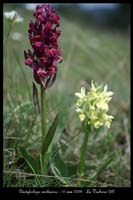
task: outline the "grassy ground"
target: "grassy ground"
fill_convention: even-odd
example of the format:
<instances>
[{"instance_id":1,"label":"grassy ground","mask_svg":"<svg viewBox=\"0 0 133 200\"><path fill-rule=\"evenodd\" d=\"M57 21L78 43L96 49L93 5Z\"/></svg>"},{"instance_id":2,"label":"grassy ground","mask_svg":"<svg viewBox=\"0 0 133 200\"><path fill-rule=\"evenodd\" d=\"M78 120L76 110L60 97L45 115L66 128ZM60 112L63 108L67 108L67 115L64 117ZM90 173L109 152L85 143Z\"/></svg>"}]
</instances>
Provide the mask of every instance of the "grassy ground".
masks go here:
<instances>
[{"instance_id":1,"label":"grassy ground","mask_svg":"<svg viewBox=\"0 0 133 200\"><path fill-rule=\"evenodd\" d=\"M60 46L63 53L63 57L64 61L59 65L59 69L57 79L53 87L47 91L47 123L49 127L56 114L60 112L60 118L55 139L54 140L56 147L52 154L48 155L51 159L48 176L42 176L32 173L27 166L19 148L21 145L35 156L39 154L41 143L41 124L40 119L33 105L32 94L32 74L31 69L24 65L24 57L23 53L24 49L30 48L27 31L29 21L32 17L32 12L22 9L18 11L24 18L24 24L15 24L10 32L20 32L23 37L21 41L15 41L10 38L6 41L9 30L9 24L4 18L4 112L4 148L3 152L4 156L4 187L11 187L36 186L40 187L47 186L76 186L76 182L75 167L79 160L81 143L83 135L80 130L81 124L75 112L75 98L74 93L80 90L80 80L86 80L89 84L92 79L101 83L108 84L110 90L114 92L113 100L110 105L110 112L115 118L109 130L103 128L98 136L95 134L90 136L88 144L88 148L85 173L83 180L82 186L124 186L130 186L130 93L130 52L129 48L130 44L129 35L118 31L111 31L102 29L95 27L84 26L61 16L61 26L62 34L60 38ZM57 162L62 158L69 167L71 173L68 175L64 168L64 162ZM10 10L10 6L6 5L3 9Z\"/></svg>"}]
</instances>

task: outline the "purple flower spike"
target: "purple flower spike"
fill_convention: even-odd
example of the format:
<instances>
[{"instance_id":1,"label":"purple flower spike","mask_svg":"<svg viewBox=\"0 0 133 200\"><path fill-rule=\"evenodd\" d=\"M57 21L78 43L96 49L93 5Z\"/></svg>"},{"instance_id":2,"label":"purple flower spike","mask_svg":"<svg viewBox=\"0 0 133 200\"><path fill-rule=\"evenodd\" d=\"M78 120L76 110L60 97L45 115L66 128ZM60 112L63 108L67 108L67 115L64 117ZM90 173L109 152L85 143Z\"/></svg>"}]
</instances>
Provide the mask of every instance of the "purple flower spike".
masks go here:
<instances>
[{"instance_id":1,"label":"purple flower spike","mask_svg":"<svg viewBox=\"0 0 133 200\"><path fill-rule=\"evenodd\" d=\"M28 52L24 51L25 59L25 64L31 67L33 71L34 75L34 77L37 83L42 85L45 89L52 86L56 78L57 68L57 63L62 61L61 51L58 48L58 38L62 32L56 28L60 26L59 21L59 17L55 10L49 5L45 4L43 5L37 5L36 10L33 15L36 19L36 22L30 21L29 26L29 31L28 29L29 34L29 38L33 51L28 50Z\"/></svg>"}]
</instances>

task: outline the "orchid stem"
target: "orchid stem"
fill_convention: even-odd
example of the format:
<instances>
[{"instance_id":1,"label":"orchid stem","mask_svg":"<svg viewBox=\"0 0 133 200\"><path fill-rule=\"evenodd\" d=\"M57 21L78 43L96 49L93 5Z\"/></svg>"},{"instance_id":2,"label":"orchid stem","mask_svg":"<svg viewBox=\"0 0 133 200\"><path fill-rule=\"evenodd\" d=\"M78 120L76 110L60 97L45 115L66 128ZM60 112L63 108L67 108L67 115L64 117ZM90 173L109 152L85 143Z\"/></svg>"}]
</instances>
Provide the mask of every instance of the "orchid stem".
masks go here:
<instances>
[{"instance_id":1,"label":"orchid stem","mask_svg":"<svg viewBox=\"0 0 133 200\"><path fill-rule=\"evenodd\" d=\"M78 179L80 179L82 176L84 171L85 163L86 156L87 150L87 146L89 134L90 133L86 132L84 134L83 142L81 147L81 151L80 160L77 170ZM80 180L78 180L77 185L77 187L80 187Z\"/></svg>"},{"instance_id":2,"label":"orchid stem","mask_svg":"<svg viewBox=\"0 0 133 200\"><path fill-rule=\"evenodd\" d=\"M46 101L45 94L45 90L41 85L41 117L42 131L42 161L41 159L42 163L41 162L42 167L41 165L42 173L46 172L45 171L46 166L45 159L45 154L43 152L43 145L45 141L46 133Z\"/></svg>"}]
</instances>

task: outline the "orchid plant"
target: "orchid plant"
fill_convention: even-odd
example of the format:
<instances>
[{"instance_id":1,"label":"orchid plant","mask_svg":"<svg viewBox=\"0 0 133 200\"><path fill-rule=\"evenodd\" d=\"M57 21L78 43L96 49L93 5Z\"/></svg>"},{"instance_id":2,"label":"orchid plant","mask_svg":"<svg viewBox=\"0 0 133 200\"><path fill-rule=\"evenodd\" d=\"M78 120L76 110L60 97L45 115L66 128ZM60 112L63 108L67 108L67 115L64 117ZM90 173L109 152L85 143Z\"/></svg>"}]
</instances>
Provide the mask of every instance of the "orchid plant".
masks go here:
<instances>
[{"instance_id":1,"label":"orchid plant","mask_svg":"<svg viewBox=\"0 0 133 200\"><path fill-rule=\"evenodd\" d=\"M36 10L33 15L36 19L35 22L31 21L30 20L28 32L29 32L29 40L32 47L32 50L30 50L24 51L25 59L25 64L29 66L32 69L34 78L36 82L40 85L40 92L41 106L39 105L37 88L34 82L33 85L33 92L34 100L35 104L37 104L38 109L41 113L42 135L42 142L41 161L41 165L42 173L44 173L46 164L45 159L45 154L52 139L54 135L54 133L56 129L58 118L58 114L56 117L47 134L46 119L46 90L51 87L54 83L56 78L56 76L58 69L57 64L61 62L62 61L61 52L58 47L58 39L61 33L61 31L57 29L60 25L59 20L59 16L56 12L50 5L45 4L43 5L37 5Z\"/></svg>"},{"instance_id":2,"label":"orchid plant","mask_svg":"<svg viewBox=\"0 0 133 200\"><path fill-rule=\"evenodd\" d=\"M107 91L107 86L106 84L103 88L103 85L98 85L97 83L93 83L93 81L92 80L90 91L87 92L87 95L85 86L82 86L80 92L74 94L78 97L78 98L76 102L76 111L82 124L82 129L84 133L84 137L83 142L81 149L81 152L79 165L77 170L77 174L79 178L83 175L85 162L87 149L87 145L89 136L89 134L93 133L97 129L98 129L104 125L108 128L110 128L110 125L114 117L110 115L107 114L109 108L108 104L112 98L113 92L111 91ZM78 181L78 186L80 186L80 181Z\"/></svg>"}]
</instances>

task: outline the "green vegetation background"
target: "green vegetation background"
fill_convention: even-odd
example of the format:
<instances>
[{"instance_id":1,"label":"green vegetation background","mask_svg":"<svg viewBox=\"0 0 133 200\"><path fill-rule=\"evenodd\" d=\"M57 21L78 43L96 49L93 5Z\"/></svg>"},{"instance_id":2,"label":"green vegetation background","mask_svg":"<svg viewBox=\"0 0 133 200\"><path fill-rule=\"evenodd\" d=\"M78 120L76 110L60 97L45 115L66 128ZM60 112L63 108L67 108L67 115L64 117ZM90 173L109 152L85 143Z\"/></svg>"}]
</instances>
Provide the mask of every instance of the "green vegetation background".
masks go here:
<instances>
[{"instance_id":1,"label":"green vegetation background","mask_svg":"<svg viewBox=\"0 0 133 200\"><path fill-rule=\"evenodd\" d=\"M94 186L130 186L130 95L130 38L129 31L125 32L115 29L107 29L99 26L95 26L91 23L87 24L77 18L71 18L64 14L59 10L61 14L60 20L62 33L58 43L63 53L63 62L58 67L58 72L57 79L53 87L47 91L47 113L48 111L47 123L50 124L58 112L60 112L60 119L57 131L57 137L54 139L57 144L61 158L67 163L74 164L79 162L80 148L83 135L80 131L80 122L75 112L75 98L74 93L80 90L80 80L86 80L89 84L92 79L108 85L109 89L114 92L113 100L110 105L110 112L115 118L109 130L105 129L96 137L91 134L88 144L88 150L86 164L85 180L94 176L99 166L109 157L113 154L113 161L103 170L99 173L91 185ZM17 8L18 11L24 19L24 23L14 24L11 32L17 32L21 33L23 37L21 41L16 41L9 38L6 44L7 35L9 31L9 23L4 19L3 39L4 49L4 75L4 137L4 148L3 152L4 156L4 187L38 186L33 178L30 178L22 173L29 173L25 166L23 159L19 150L19 144L23 145L30 152L36 155L39 151L41 143L41 127L40 119L33 105L32 94L32 83L33 79L31 69L24 65L24 57L23 53L24 49L31 48L28 39L28 22L33 19L32 12L26 10ZM46 186L62 186L61 181L54 180L49 177L48 182ZM4 4L4 11L11 10L14 6ZM71 179L67 186L75 186L72 176ZM43 186L43 179L42 181L40 186Z\"/></svg>"}]
</instances>

